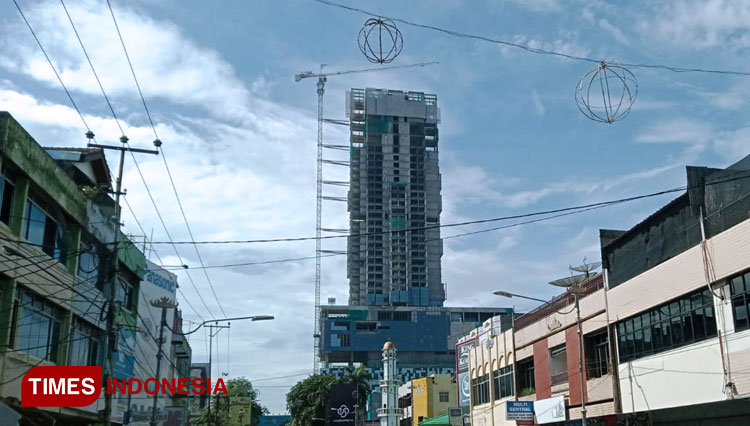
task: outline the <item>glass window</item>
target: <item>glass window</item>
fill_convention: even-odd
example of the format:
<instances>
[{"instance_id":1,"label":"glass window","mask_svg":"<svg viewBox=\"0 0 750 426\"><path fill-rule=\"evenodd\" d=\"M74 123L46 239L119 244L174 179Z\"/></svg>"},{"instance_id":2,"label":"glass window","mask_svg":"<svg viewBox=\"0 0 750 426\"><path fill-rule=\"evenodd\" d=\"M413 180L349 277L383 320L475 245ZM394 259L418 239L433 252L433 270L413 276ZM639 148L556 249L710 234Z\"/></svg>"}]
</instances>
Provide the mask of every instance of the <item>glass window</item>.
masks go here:
<instances>
[{"instance_id":1,"label":"glass window","mask_svg":"<svg viewBox=\"0 0 750 426\"><path fill-rule=\"evenodd\" d=\"M446 403L449 402L450 398L449 397L449 392L440 392L439 395L439 401L442 402Z\"/></svg>"},{"instance_id":2,"label":"glass window","mask_svg":"<svg viewBox=\"0 0 750 426\"><path fill-rule=\"evenodd\" d=\"M551 383L553 386L567 382L567 358L566 347L564 344L550 349L550 369Z\"/></svg>"},{"instance_id":3,"label":"glass window","mask_svg":"<svg viewBox=\"0 0 750 426\"><path fill-rule=\"evenodd\" d=\"M26 240L40 247L46 253L56 259L60 259L62 254L63 240L62 229L40 206L28 199L24 220L23 231L23 235Z\"/></svg>"},{"instance_id":4,"label":"glass window","mask_svg":"<svg viewBox=\"0 0 750 426\"><path fill-rule=\"evenodd\" d=\"M116 301L120 302L122 308L129 310L132 310L133 306L133 286L121 279L118 280L119 284L116 290Z\"/></svg>"},{"instance_id":5,"label":"glass window","mask_svg":"<svg viewBox=\"0 0 750 426\"><path fill-rule=\"evenodd\" d=\"M524 394L528 394L535 393L535 387L534 364L533 357L532 357L525 360L518 362L517 367L518 374L517 383L519 391Z\"/></svg>"},{"instance_id":6,"label":"glass window","mask_svg":"<svg viewBox=\"0 0 750 426\"><path fill-rule=\"evenodd\" d=\"M490 402L489 385L489 373L479 377L472 380L472 401L474 406L484 404Z\"/></svg>"},{"instance_id":7,"label":"glass window","mask_svg":"<svg viewBox=\"0 0 750 426\"><path fill-rule=\"evenodd\" d=\"M0 176L0 221L9 226L11 222L12 206L14 197L15 187L13 183L5 176Z\"/></svg>"},{"instance_id":8,"label":"glass window","mask_svg":"<svg viewBox=\"0 0 750 426\"><path fill-rule=\"evenodd\" d=\"M633 318L620 321L617 326L618 338L618 349L620 360L624 362L710 338L717 336L716 324L714 316L712 295L705 289L684 296L678 299L644 312ZM632 324L632 331L629 331L629 324ZM743 318L747 319L747 312Z\"/></svg>"},{"instance_id":9,"label":"glass window","mask_svg":"<svg viewBox=\"0 0 750 426\"><path fill-rule=\"evenodd\" d=\"M513 395L513 366L507 366L493 372L494 388L494 399L497 400L503 398L508 397Z\"/></svg>"},{"instance_id":10,"label":"glass window","mask_svg":"<svg viewBox=\"0 0 750 426\"><path fill-rule=\"evenodd\" d=\"M605 332L593 335L584 337L585 348L584 353L586 359L587 371L587 377L591 378L600 377L608 374L609 354L609 346L606 332Z\"/></svg>"},{"instance_id":11,"label":"glass window","mask_svg":"<svg viewBox=\"0 0 750 426\"><path fill-rule=\"evenodd\" d=\"M100 283L98 283L99 257L93 244L89 244L81 241L78 266L78 276L82 281L86 281L87 283L96 285L100 288Z\"/></svg>"},{"instance_id":12,"label":"glass window","mask_svg":"<svg viewBox=\"0 0 750 426\"><path fill-rule=\"evenodd\" d=\"M750 281L750 272L743 275L738 275L730 279L730 292L734 321L735 331L740 331L750 329Z\"/></svg>"},{"instance_id":13,"label":"glass window","mask_svg":"<svg viewBox=\"0 0 750 426\"><path fill-rule=\"evenodd\" d=\"M90 325L74 317L73 326L74 327L70 344L70 360L69 365L80 366L92 366L98 364L98 338L102 333Z\"/></svg>"},{"instance_id":14,"label":"glass window","mask_svg":"<svg viewBox=\"0 0 750 426\"><path fill-rule=\"evenodd\" d=\"M60 323L62 315L60 309L47 302L39 296L19 288L17 293L18 313L18 323L15 334L15 341L14 349L41 359L46 359L53 362L57 362L60 328Z\"/></svg>"}]
</instances>

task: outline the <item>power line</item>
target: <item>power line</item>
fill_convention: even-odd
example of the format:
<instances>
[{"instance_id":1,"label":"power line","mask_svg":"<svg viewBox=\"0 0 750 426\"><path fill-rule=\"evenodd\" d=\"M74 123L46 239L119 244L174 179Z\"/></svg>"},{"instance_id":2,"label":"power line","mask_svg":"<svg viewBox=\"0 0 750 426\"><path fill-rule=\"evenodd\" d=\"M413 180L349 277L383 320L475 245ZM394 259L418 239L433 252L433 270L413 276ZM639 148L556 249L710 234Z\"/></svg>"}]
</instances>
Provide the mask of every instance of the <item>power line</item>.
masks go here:
<instances>
[{"instance_id":1,"label":"power line","mask_svg":"<svg viewBox=\"0 0 750 426\"><path fill-rule=\"evenodd\" d=\"M686 185L670 189L618 199L541 211L476 220L430 226L373 232L324 236L319 239L335 239L399 233L406 232L456 227L525 218L579 210L585 210L594 207L605 207L669 194L704 187L750 178L750 171L737 172L734 177L693 185ZM316 240L318 237L291 237L287 238L240 240L200 241L196 242L188 241L155 241L151 244L242 244L288 242L294 242Z\"/></svg>"},{"instance_id":2,"label":"power line","mask_svg":"<svg viewBox=\"0 0 750 426\"><path fill-rule=\"evenodd\" d=\"M127 199L127 197L123 197L123 198L128 209L140 230L145 236L145 231L143 227L134 212ZM195 308L190 301L181 290L178 285L177 290L178 292L200 320L205 322L205 320ZM163 264L163 262L157 250L153 252L156 254L158 261Z\"/></svg>"},{"instance_id":3,"label":"power line","mask_svg":"<svg viewBox=\"0 0 750 426\"><path fill-rule=\"evenodd\" d=\"M413 27L435 31L456 37L478 40L520 49L531 53L548 55L566 58L573 60L597 63L603 62L602 60L563 53L558 51L536 48L498 39L450 30L431 25L417 23L399 18L391 17L362 9L332 2L327 0L313 0L319 3L338 8L371 16L376 16ZM678 67L659 64L648 64L622 63L622 65L634 68L642 68L661 69L679 73L690 72L731 75L750 76L750 72L744 71L707 69L688 67Z\"/></svg>"},{"instance_id":4,"label":"power line","mask_svg":"<svg viewBox=\"0 0 750 426\"><path fill-rule=\"evenodd\" d=\"M122 135L126 134L125 133L122 127L102 84L89 56L87 51L81 39L73 21L64 2L64 0L60 0L66 15L72 27L76 37L82 49L88 63L103 95L113 117Z\"/></svg>"},{"instance_id":5,"label":"power line","mask_svg":"<svg viewBox=\"0 0 750 426\"><path fill-rule=\"evenodd\" d=\"M177 201L178 206L182 216L191 240L195 240L180 198L172 175L164 153L164 150L159 139L158 134L139 83L131 60L110 2L111 1L107 0L107 4L111 14L116 30L118 36L141 100L155 138L154 144L160 147L161 154L171 186ZM212 293L223 315L226 317L227 315L216 293L212 282L205 268L204 267L203 271ZM204 266L203 260L197 245L193 245L200 264Z\"/></svg>"},{"instance_id":6,"label":"power line","mask_svg":"<svg viewBox=\"0 0 750 426\"><path fill-rule=\"evenodd\" d=\"M92 132L91 131L85 119L69 91L65 85L47 53L36 34L16 0L13 1L16 7L23 20L28 28L53 71L58 81L62 87L71 103L81 119L88 132Z\"/></svg>"}]
</instances>

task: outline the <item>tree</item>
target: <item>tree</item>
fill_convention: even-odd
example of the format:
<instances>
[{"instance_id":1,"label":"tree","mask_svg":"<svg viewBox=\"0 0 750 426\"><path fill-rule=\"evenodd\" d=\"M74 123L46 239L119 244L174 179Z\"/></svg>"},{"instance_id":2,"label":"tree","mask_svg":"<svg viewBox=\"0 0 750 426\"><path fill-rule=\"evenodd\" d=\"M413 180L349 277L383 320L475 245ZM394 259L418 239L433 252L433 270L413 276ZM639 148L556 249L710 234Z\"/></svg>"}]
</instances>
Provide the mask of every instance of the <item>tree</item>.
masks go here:
<instances>
[{"instance_id":1,"label":"tree","mask_svg":"<svg viewBox=\"0 0 750 426\"><path fill-rule=\"evenodd\" d=\"M299 382L292 387L286 396L287 408L292 418L292 426L307 426L320 425L322 421L326 418L330 395L330 386L338 381L335 377L325 374L315 374Z\"/></svg>"},{"instance_id":2,"label":"tree","mask_svg":"<svg viewBox=\"0 0 750 426\"><path fill-rule=\"evenodd\" d=\"M261 415L268 414L268 409L258 402L259 392L253 388L252 383L244 377L229 379L226 383L227 395L218 394L212 398L212 408L210 418L207 410L203 410L200 416L193 424L200 425L223 426L241 426L248 425L257 426ZM238 411L243 411L243 417L240 422ZM249 403L252 409L243 409Z\"/></svg>"},{"instance_id":3,"label":"tree","mask_svg":"<svg viewBox=\"0 0 750 426\"><path fill-rule=\"evenodd\" d=\"M357 418L361 423L366 418L364 416L367 403L367 399L370 392L370 387L369 382L372 378L372 376L367 370L363 363L356 367L350 366L346 367L345 373L340 382L357 384L358 398Z\"/></svg>"}]
</instances>

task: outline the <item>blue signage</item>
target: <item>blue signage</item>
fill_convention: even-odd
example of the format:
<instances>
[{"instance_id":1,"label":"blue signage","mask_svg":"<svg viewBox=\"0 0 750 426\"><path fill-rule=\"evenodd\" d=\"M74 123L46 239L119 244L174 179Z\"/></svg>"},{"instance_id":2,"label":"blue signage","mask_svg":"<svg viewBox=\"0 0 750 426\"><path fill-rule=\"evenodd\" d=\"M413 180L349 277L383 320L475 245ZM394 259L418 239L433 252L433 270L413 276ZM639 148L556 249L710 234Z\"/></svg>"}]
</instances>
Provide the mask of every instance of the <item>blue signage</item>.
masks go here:
<instances>
[{"instance_id":1,"label":"blue signage","mask_svg":"<svg viewBox=\"0 0 750 426\"><path fill-rule=\"evenodd\" d=\"M506 420L534 420L534 414L533 401L506 401Z\"/></svg>"}]
</instances>

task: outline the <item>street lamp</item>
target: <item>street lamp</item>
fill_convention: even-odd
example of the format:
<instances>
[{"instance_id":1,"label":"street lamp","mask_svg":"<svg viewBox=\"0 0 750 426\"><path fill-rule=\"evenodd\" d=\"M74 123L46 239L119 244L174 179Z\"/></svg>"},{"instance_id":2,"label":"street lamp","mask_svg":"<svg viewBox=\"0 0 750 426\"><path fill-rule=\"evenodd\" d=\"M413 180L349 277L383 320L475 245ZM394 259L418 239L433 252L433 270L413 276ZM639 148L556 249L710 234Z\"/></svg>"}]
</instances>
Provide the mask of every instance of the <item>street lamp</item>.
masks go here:
<instances>
[{"instance_id":1,"label":"street lamp","mask_svg":"<svg viewBox=\"0 0 750 426\"><path fill-rule=\"evenodd\" d=\"M581 401L582 405L581 410L581 414L582 426L587 426L585 399L585 383L583 373L583 340L581 318L580 313L579 298L578 294L583 290L580 284L583 280L565 280L565 284L561 284L562 279L548 283L552 285L566 287L566 291L574 296L576 313L576 319L578 331L579 351L579 370L580 382ZM542 302L546 306L550 305L550 302L535 298L498 290L492 293L495 295L510 298L515 297ZM588 273L585 277L588 278Z\"/></svg>"},{"instance_id":2,"label":"street lamp","mask_svg":"<svg viewBox=\"0 0 750 426\"><path fill-rule=\"evenodd\" d=\"M225 326L217 324L220 322L226 322L240 320L262 321L273 320L276 318L270 315L257 315L255 316L250 316L214 319L205 321L200 324L194 329L185 333L176 332L170 329L174 334L183 335L188 335L194 333L207 324L213 322L214 324L207 325L210 329L209 334L209 369L208 376L210 381L212 374L212 339L224 328L230 328L231 323ZM210 386L207 386L207 393L209 394L208 401L208 413L209 423L211 423L211 407ZM213 330L214 328L218 329L214 334Z\"/></svg>"},{"instance_id":3,"label":"street lamp","mask_svg":"<svg viewBox=\"0 0 750 426\"><path fill-rule=\"evenodd\" d=\"M168 309L173 309L177 307L176 303L172 302L167 296L151 301L150 304L154 307L161 309L161 320L158 344L156 374L156 379L158 383L160 379L160 373L161 361L163 356L162 351L162 346L164 339L164 329L167 324L167 319L166 317ZM157 426L156 416L158 396L158 393L155 393L152 408L151 419L149 423L152 426Z\"/></svg>"}]
</instances>

